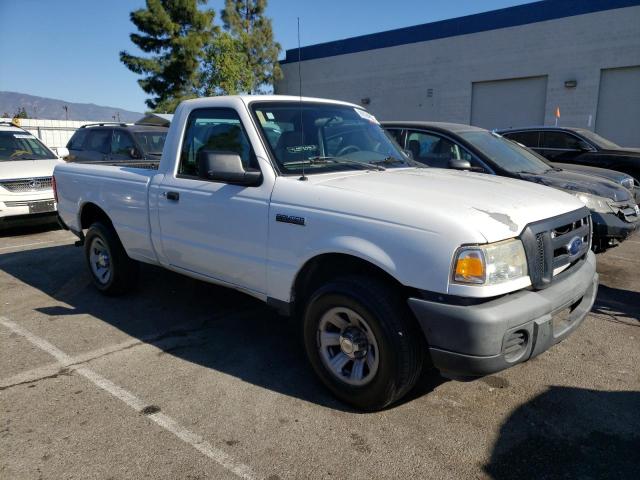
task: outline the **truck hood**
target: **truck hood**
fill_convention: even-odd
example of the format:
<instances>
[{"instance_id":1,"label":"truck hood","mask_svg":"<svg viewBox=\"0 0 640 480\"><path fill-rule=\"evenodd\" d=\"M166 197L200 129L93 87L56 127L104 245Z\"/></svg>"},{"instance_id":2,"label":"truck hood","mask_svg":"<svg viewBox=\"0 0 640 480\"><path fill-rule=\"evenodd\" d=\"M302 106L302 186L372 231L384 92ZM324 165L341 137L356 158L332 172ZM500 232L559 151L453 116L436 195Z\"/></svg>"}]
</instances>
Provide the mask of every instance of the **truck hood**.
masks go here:
<instances>
[{"instance_id":1,"label":"truck hood","mask_svg":"<svg viewBox=\"0 0 640 480\"><path fill-rule=\"evenodd\" d=\"M620 185L599 176L572 171L562 170L553 170L540 174L520 174L522 179L551 187L573 192L586 193L607 198L615 202L627 201L631 199L631 192Z\"/></svg>"},{"instance_id":2,"label":"truck hood","mask_svg":"<svg viewBox=\"0 0 640 480\"><path fill-rule=\"evenodd\" d=\"M0 161L0 181L10 179L34 178L35 177L49 177L53 175L54 167L61 161L56 159L52 159L50 160L30 160L8 161Z\"/></svg>"},{"instance_id":3,"label":"truck hood","mask_svg":"<svg viewBox=\"0 0 640 480\"><path fill-rule=\"evenodd\" d=\"M633 182L633 177L625 173L613 170L597 167L583 165L559 163L553 161L553 167L556 167L566 171L570 171L603 177L619 184L626 180Z\"/></svg>"},{"instance_id":4,"label":"truck hood","mask_svg":"<svg viewBox=\"0 0 640 480\"><path fill-rule=\"evenodd\" d=\"M412 223L414 227L429 229L436 223L434 219L442 220L450 225L455 223L461 228L470 228L478 232L489 242L497 241L518 236L527 224L583 208L583 204L571 195L528 182L478 173L431 168L411 169L390 169L380 172L366 172L339 176L333 175L309 176L309 180L321 186L357 192L359 199L340 208L351 214L365 201L369 211L376 212L377 219L386 221ZM388 208L391 202L394 208Z\"/></svg>"},{"instance_id":5,"label":"truck hood","mask_svg":"<svg viewBox=\"0 0 640 480\"><path fill-rule=\"evenodd\" d=\"M640 156L640 148L622 147L618 149L602 149L597 152L603 154L619 155L636 157Z\"/></svg>"}]
</instances>

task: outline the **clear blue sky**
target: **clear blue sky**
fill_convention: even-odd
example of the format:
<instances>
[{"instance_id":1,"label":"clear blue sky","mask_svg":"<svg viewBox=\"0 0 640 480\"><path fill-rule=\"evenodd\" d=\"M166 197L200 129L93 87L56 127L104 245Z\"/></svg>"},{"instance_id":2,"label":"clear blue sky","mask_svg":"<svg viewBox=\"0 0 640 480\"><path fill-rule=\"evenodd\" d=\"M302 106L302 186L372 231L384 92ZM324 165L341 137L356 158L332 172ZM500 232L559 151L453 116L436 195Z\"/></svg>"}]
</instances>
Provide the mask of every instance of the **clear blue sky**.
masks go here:
<instances>
[{"instance_id":1,"label":"clear blue sky","mask_svg":"<svg viewBox=\"0 0 640 480\"><path fill-rule=\"evenodd\" d=\"M126 69L119 61L118 52L124 49L136 52L128 36L135 29L129 18L129 12L144 5L144 0L0 0L0 91L12 91L78 102L92 103L137 111L145 111L145 95L136 82L138 76ZM486 11L530 2L531 0L408 0L401 1L359 0L270 0L267 13L272 18L276 40L280 42L284 50L296 47L296 17L301 17L301 40L302 46ZM210 0L210 5L218 13L224 4L224 0Z\"/></svg>"}]
</instances>

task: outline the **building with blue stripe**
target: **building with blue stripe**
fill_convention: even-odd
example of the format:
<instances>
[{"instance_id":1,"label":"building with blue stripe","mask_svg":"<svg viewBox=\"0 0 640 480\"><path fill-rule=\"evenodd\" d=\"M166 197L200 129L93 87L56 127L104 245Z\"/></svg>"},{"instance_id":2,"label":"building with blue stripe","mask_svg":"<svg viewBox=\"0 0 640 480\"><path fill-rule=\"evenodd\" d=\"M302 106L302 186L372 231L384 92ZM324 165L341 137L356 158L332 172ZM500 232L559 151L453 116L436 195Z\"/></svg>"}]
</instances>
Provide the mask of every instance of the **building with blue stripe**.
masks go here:
<instances>
[{"instance_id":1,"label":"building with blue stripe","mask_svg":"<svg viewBox=\"0 0 640 480\"><path fill-rule=\"evenodd\" d=\"M366 35L289 50L281 63L285 77L276 86L276 93L298 94L298 55L302 58L303 91L304 95L334 98L362 104L380 118L388 120L439 120L473 124L488 128L503 128L537 124L553 124L558 110L561 124L589 128L624 144L640 146L640 0L546 0L478 14Z\"/></svg>"}]
</instances>

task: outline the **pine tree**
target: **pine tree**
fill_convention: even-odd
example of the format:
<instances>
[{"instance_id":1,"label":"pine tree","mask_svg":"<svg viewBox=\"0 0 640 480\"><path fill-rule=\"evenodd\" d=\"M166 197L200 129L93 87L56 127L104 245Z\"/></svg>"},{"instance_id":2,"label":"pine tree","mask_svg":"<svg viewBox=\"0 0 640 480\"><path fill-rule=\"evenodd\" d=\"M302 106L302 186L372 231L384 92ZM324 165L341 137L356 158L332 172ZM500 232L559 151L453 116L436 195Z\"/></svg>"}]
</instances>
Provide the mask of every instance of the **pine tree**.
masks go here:
<instances>
[{"instance_id":1,"label":"pine tree","mask_svg":"<svg viewBox=\"0 0 640 480\"><path fill-rule=\"evenodd\" d=\"M250 93L259 93L263 91L264 87L273 85L274 81L282 77L281 70L277 60L281 49L280 44L274 41L271 20L264 15L268 0L225 0L225 7L222 12L224 27L233 37L238 40L247 59L252 78L249 90Z\"/></svg>"},{"instance_id":2,"label":"pine tree","mask_svg":"<svg viewBox=\"0 0 640 480\"><path fill-rule=\"evenodd\" d=\"M133 11L130 15L131 20L141 33L132 33L130 37L132 42L144 52L152 54L148 57L140 57L132 55L125 51L120 52L120 59L132 72L145 76L137 81L144 91L153 97L146 100L146 104L152 109L159 112L173 112L182 99L194 97L197 93L201 76L199 67L204 46L217 29L213 24L215 12L210 9L198 9L199 5L205 5L208 0L146 0L146 8Z\"/></svg>"}]
</instances>

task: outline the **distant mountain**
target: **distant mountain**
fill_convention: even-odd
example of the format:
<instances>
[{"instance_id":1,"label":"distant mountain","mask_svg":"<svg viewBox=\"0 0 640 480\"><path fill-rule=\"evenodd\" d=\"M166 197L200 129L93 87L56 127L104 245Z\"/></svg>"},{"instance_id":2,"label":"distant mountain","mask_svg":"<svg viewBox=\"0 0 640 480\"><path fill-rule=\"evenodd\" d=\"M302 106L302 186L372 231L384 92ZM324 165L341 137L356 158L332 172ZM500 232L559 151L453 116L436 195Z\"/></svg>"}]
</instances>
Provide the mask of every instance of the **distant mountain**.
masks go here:
<instances>
[{"instance_id":1,"label":"distant mountain","mask_svg":"<svg viewBox=\"0 0 640 480\"><path fill-rule=\"evenodd\" d=\"M94 104L76 103L13 92L0 92L0 117L4 116L5 111L10 117L19 109L25 109L29 118L55 119L64 120L65 116L64 106L68 106L68 120L103 121L114 121L113 117L119 115L119 120L123 122L132 122L141 118L143 114L114 107L100 106Z\"/></svg>"}]
</instances>

